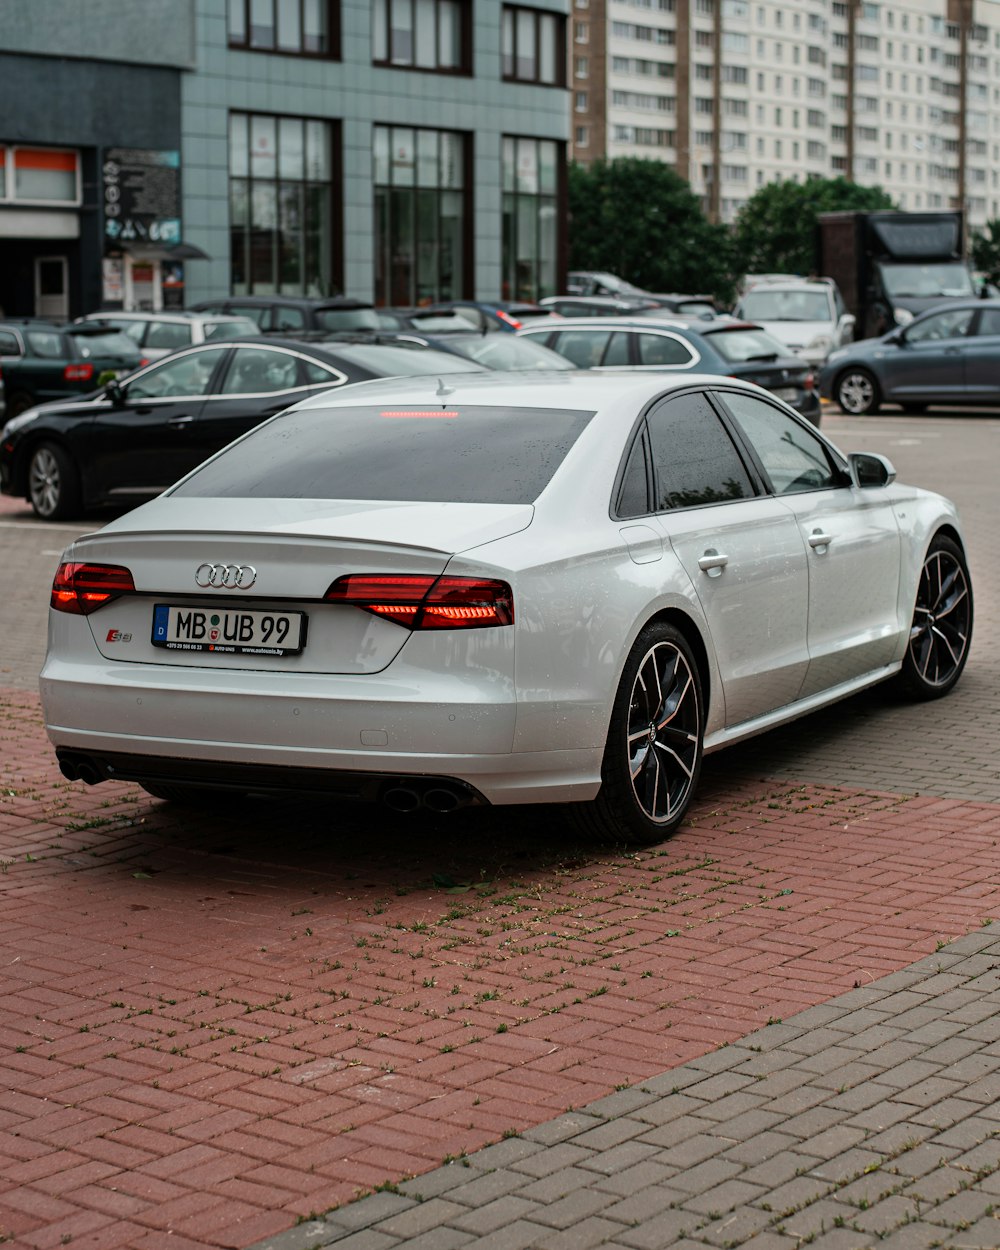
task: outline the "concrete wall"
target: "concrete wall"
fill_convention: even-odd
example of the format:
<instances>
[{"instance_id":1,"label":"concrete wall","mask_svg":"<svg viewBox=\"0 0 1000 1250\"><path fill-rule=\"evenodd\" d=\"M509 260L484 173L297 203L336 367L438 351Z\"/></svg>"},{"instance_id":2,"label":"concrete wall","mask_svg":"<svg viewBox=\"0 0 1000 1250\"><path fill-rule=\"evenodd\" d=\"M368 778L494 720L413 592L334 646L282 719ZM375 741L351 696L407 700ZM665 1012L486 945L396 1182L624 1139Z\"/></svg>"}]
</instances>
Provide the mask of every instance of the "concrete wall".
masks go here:
<instances>
[{"instance_id":1,"label":"concrete wall","mask_svg":"<svg viewBox=\"0 0 1000 1250\"><path fill-rule=\"evenodd\" d=\"M192 69L195 62L194 25L194 0L0 0L0 48L5 52L29 53Z\"/></svg>"},{"instance_id":2,"label":"concrete wall","mask_svg":"<svg viewBox=\"0 0 1000 1250\"><path fill-rule=\"evenodd\" d=\"M474 0L474 75L469 78L371 66L371 4L366 0L341 0L342 61L336 62L228 49L226 0L196 0L197 71L181 78L185 239L203 248L213 260L186 265L186 298L189 302L229 292L228 110L245 110L341 121L343 141L343 181L344 289L352 295L371 298L373 287L372 129L377 123L460 130L472 134L474 143L474 289L481 298L498 298L501 284L501 136L505 134L566 140L569 128L569 98L564 90L503 83L500 62L500 0ZM534 6L568 14L569 0L534 0Z\"/></svg>"}]
</instances>

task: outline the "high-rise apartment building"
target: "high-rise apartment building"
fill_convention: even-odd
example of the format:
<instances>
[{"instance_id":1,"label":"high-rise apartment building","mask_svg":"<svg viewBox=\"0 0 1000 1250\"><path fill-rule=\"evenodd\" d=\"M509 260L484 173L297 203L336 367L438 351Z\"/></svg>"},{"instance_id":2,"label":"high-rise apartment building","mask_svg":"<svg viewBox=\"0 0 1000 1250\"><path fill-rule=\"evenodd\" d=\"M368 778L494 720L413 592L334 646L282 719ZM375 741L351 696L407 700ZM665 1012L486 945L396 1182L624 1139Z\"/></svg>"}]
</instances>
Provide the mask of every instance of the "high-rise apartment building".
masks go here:
<instances>
[{"instance_id":1,"label":"high-rise apartment building","mask_svg":"<svg viewBox=\"0 0 1000 1250\"><path fill-rule=\"evenodd\" d=\"M863 185L882 185L905 210L965 207L971 226L1000 215L1000 0L573 0L568 68L573 112L572 156L580 162L628 156L661 158L689 181L713 218L729 222L756 189L775 179L845 176Z\"/></svg>"}]
</instances>

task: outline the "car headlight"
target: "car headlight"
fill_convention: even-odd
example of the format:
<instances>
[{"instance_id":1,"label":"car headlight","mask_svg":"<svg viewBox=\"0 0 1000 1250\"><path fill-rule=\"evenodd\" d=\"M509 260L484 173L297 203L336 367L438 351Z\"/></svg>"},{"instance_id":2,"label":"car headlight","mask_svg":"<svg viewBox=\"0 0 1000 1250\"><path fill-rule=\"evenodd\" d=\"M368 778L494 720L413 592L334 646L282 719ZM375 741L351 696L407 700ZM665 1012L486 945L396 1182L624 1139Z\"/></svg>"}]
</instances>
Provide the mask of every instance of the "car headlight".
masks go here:
<instances>
[{"instance_id":1,"label":"car headlight","mask_svg":"<svg viewBox=\"0 0 1000 1250\"><path fill-rule=\"evenodd\" d=\"M11 436L16 432L36 419L40 414L37 410L29 409L12 418L5 423L0 434L0 440L5 439Z\"/></svg>"},{"instance_id":2,"label":"car headlight","mask_svg":"<svg viewBox=\"0 0 1000 1250\"><path fill-rule=\"evenodd\" d=\"M913 320L914 314L910 311L904 308L898 307L893 307L893 314L897 325L905 325Z\"/></svg>"},{"instance_id":3,"label":"car headlight","mask_svg":"<svg viewBox=\"0 0 1000 1250\"><path fill-rule=\"evenodd\" d=\"M833 345L833 340L831 336L827 334L820 334L813 338L806 347L805 351L827 354Z\"/></svg>"}]
</instances>

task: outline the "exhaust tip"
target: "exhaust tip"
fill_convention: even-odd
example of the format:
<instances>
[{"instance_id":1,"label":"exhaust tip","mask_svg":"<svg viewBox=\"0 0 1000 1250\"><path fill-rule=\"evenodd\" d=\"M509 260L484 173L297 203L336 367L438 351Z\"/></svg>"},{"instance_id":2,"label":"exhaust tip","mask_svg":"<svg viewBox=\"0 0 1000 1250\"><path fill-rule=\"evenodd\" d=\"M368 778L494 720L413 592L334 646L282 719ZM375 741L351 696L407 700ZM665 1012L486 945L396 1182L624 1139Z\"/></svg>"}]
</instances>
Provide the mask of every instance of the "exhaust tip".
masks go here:
<instances>
[{"instance_id":1,"label":"exhaust tip","mask_svg":"<svg viewBox=\"0 0 1000 1250\"><path fill-rule=\"evenodd\" d=\"M442 787L436 787L427 790L424 795L424 805L429 809L439 813L445 813L453 811L463 805L463 799L452 790Z\"/></svg>"},{"instance_id":2,"label":"exhaust tip","mask_svg":"<svg viewBox=\"0 0 1000 1250\"><path fill-rule=\"evenodd\" d=\"M421 797L417 791L408 787L395 786L389 788L383 792L382 801L393 810L401 812L411 812L417 810L421 805Z\"/></svg>"}]
</instances>

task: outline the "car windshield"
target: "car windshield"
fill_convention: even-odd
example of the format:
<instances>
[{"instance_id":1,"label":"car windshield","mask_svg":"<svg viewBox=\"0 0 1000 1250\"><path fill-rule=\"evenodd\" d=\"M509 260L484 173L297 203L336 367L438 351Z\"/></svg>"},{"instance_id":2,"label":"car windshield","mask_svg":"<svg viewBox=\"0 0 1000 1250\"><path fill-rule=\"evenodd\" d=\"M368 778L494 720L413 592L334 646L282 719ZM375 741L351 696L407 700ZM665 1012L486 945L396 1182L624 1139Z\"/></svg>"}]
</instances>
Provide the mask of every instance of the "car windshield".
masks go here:
<instances>
[{"instance_id":1,"label":"car windshield","mask_svg":"<svg viewBox=\"0 0 1000 1250\"><path fill-rule=\"evenodd\" d=\"M772 289L759 289L751 292L741 301L740 314L751 320L770 322L779 321L828 321L833 320L829 294L822 290L796 289L792 290Z\"/></svg>"},{"instance_id":2,"label":"car windshield","mask_svg":"<svg viewBox=\"0 0 1000 1250\"><path fill-rule=\"evenodd\" d=\"M450 310L415 312L405 319L400 318L401 325L408 321L413 329L430 334L445 331L456 331L467 332L469 328L469 321L458 312Z\"/></svg>"},{"instance_id":3,"label":"car windshield","mask_svg":"<svg viewBox=\"0 0 1000 1250\"><path fill-rule=\"evenodd\" d=\"M119 330L110 329L97 332L71 330L77 351L82 358L87 359L94 357L115 357L138 363L140 356L135 342L131 337Z\"/></svg>"},{"instance_id":4,"label":"car windshield","mask_svg":"<svg viewBox=\"0 0 1000 1250\"><path fill-rule=\"evenodd\" d=\"M911 264L881 264L880 269L886 292L891 299L908 298L963 297L975 295L970 273L964 264L955 263Z\"/></svg>"},{"instance_id":5,"label":"car windshield","mask_svg":"<svg viewBox=\"0 0 1000 1250\"><path fill-rule=\"evenodd\" d=\"M706 339L728 362L737 363L759 360L773 360L789 354L788 348L764 330L751 327L737 327L718 331L706 332Z\"/></svg>"},{"instance_id":6,"label":"car windshield","mask_svg":"<svg viewBox=\"0 0 1000 1250\"><path fill-rule=\"evenodd\" d=\"M573 368L572 363L562 356L540 344L507 334L455 339L453 345L454 350L490 369L507 370L564 370Z\"/></svg>"},{"instance_id":7,"label":"car windshield","mask_svg":"<svg viewBox=\"0 0 1000 1250\"><path fill-rule=\"evenodd\" d=\"M485 406L408 405L393 399L392 407L376 406L299 408L265 423L196 470L170 493L186 497L290 498L512 504L532 503L540 494L594 414L586 411Z\"/></svg>"},{"instance_id":8,"label":"car windshield","mask_svg":"<svg viewBox=\"0 0 1000 1250\"><path fill-rule=\"evenodd\" d=\"M334 355L341 357L344 361L358 365L377 376L411 376L431 374L481 372L483 367L455 355L431 349L415 350L411 347L376 344L338 344Z\"/></svg>"},{"instance_id":9,"label":"car windshield","mask_svg":"<svg viewBox=\"0 0 1000 1250\"><path fill-rule=\"evenodd\" d=\"M342 309L335 307L322 307L315 310L315 321L318 329L337 332L361 330L377 330L381 328L379 317L375 309L363 307Z\"/></svg>"},{"instance_id":10,"label":"car windshield","mask_svg":"<svg viewBox=\"0 0 1000 1250\"><path fill-rule=\"evenodd\" d=\"M257 335L261 333L259 325L248 317L224 321L206 323L204 327L204 335L206 340L213 339L229 339L251 335Z\"/></svg>"}]
</instances>

